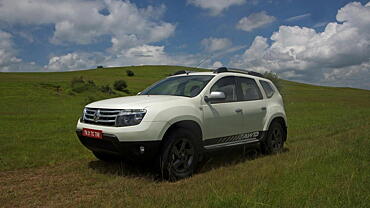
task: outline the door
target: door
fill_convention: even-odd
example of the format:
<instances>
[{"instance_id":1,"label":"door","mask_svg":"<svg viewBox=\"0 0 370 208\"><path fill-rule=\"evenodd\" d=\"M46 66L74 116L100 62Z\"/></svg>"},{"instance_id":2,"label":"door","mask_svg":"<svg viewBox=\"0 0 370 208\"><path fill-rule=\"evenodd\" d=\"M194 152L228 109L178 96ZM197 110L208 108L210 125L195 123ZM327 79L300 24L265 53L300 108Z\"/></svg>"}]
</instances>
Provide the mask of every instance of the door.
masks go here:
<instances>
[{"instance_id":1,"label":"door","mask_svg":"<svg viewBox=\"0 0 370 208\"><path fill-rule=\"evenodd\" d=\"M220 78L213 86L212 86L209 93L213 91L220 91L225 93L226 99L217 101L204 102L203 106L204 126L204 139L211 139L240 134L243 126L243 121L242 110L239 102L237 102L237 95L236 82L235 77L231 76Z\"/></svg>"},{"instance_id":2,"label":"door","mask_svg":"<svg viewBox=\"0 0 370 208\"><path fill-rule=\"evenodd\" d=\"M255 80L251 78L243 77L236 77L239 91L238 93L243 113L243 122L242 133L248 133L258 131L262 131L265 118L266 114L266 101L263 97L261 92Z\"/></svg>"}]
</instances>

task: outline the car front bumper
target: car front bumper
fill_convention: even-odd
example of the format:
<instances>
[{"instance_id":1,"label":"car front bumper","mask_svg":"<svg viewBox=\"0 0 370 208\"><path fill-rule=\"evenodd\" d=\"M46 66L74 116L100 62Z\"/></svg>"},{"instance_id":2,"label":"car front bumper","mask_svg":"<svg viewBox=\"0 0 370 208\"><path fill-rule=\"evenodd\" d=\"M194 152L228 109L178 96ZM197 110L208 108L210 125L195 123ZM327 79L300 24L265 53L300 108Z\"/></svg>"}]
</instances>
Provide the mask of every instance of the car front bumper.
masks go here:
<instances>
[{"instance_id":1,"label":"car front bumper","mask_svg":"<svg viewBox=\"0 0 370 208\"><path fill-rule=\"evenodd\" d=\"M76 133L81 143L87 148L92 151L97 152L101 152L119 156L129 159L142 159L144 160L153 159L159 154L161 141L135 141L123 142L119 140L116 136L112 134L104 133L102 139L98 139L94 138L86 137L82 135L82 130L77 129Z\"/></svg>"},{"instance_id":2,"label":"car front bumper","mask_svg":"<svg viewBox=\"0 0 370 208\"><path fill-rule=\"evenodd\" d=\"M139 125L121 127L107 126L90 124L82 122L81 123L80 118L77 123L77 128L76 126L77 131L81 131L84 128L98 130L103 132L103 134L109 135L113 135L117 138L119 142L133 142L156 141L161 141L166 129L170 125L166 122L148 122L142 121Z\"/></svg>"}]
</instances>

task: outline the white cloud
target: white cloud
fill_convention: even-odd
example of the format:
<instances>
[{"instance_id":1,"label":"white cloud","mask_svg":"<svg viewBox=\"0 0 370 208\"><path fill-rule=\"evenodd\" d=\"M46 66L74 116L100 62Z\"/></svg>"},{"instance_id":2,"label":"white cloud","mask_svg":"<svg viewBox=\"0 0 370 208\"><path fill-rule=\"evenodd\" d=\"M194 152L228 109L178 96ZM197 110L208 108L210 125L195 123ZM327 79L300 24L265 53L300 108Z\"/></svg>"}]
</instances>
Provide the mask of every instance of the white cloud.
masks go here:
<instances>
[{"instance_id":1,"label":"white cloud","mask_svg":"<svg viewBox=\"0 0 370 208\"><path fill-rule=\"evenodd\" d=\"M232 43L229 39L225 38L216 38L210 37L205 39L204 38L201 42L202 47L203 46L206 51L211 52L219 51L225 49L229 48L232 44Z\"/></svg>"},{"instance_id":2,"label":"white cloud","mask_svg":"<svg viewBox=\"0 0 370 208\"><path fill-rule=\"evenodd\" d=\"M64 55L58 56L52 56L49 60L49 61L48 65L44 66L44 69L48 71L63 71L82 70L91 68L95 68L97 65L101 65L101 63L105 63L106 57L99 53L92 53L76 52L72 52L74 53L69 53Z\"/></svg>"},{"instance_id":3,"label":"white cloud","mask_svg":"<svg viewBox=\"0 0 370 208\"><path fill-rule=\"evenodd\" d=\"M199 54L194 55L180 54L168 54L165 50L165 46L160 46L148 45L144 44L136 47L134 47L116 54L110 55L106 58L105 65L110 66L117 66L140 65L174 65L191 66L195 66L200 60Z\"/></svg>"},{"instance_id":4,"label":"white cloud","mask_svg":"<svg viewBox=\"0 0 370 208\"><path fill-rule=\"evenodd\" d=\"M80 43L88 43L92 41L94 37L94 33L98 33L97 28L102 23L102 19L99 14L98 11L103 8L103 4L93 1L84 1L80 0L74 1L69 0L65 1L51 0L40 0L36 1L28 0L19 0L15 1L11 0L2 0L0 8L0 19L5 22L12 24L31 25L55 24L55 33L53 39L56 40L62 35L66 36L64 40ZM96 28L91 28L93 26Z\"/></svg>"},{"instance_id":5,"label":"white cloud","mask_svg":"<svg viewBox=\"0 0 370 208\"><path fill-rule=\"evenodd\" d=\"M129 60L129 64L130 63L134 65L141 64L145 65L146 64L165 64L170 62L170 58L167 55L164 50L164 46L163 46L142 45L134 48L131 48L122 54L121 54L117 57L119 62L121 60L119 59L125 60Z\"/></svg>"},{"instance_id":6,"label":"white cloud","mask_svg":"<svg viewBox=\"0 0 370 208\"><path fill-rule=\"evenodd\" d=\"M355 65L347 67L334 69L330 70L329 71L324 73L324 80L332 85L339 86L349 86L362 88L366 89L370 89L370 61L368 62L363 63L360 65Z\"/></svg>"},{"instance_id":7,"label":"white cloud","mask_svg":"<svg viewBox=\"0 0 370 208\"><path fill-rule=\"evenodd\" d=\"M326 26L329 22L319 22L315 24L314 23L313 28L318 28Z\"/></svg>"},{"instance_id":8,"label":"white cloud","mask_svg":"<svg viewBox=\"0 0 370 208\"><path fill-rule=\"evenodd\" d=\"M2 0L0 6L0 21L12 24L29 25L42 25L51 24L55 26L55 31L51 41L54 43L66 43L89 44L93 42L98 38L104 35L108 35L112 37L113 50L118 50L125 48L159 41L167 38L172 35L175 29L175 25L161 20L166 8L163 6L155 7L149 6L145 8L139 8L134 4L128 1L110 0L99 1L95 0L86 1L82 0L68 0L64 1L54 0L39 0L35 1L29 0ZM103 15L102 10L108 11Z\"/></svg>"},{"instance_id":9,"label":"white cloud","mask_svg":"<svg viewBox=\"0 0 370 208\"><path fill-rule=\"evenodd\" d=\"M276 19L275 17L271 16L269 16L265 11L261 11L263 12L254 13L248 16L249 17L244 17L241 19L239 21L236 27L241 30L243 30L249 32L250 32L255 29L262 27L275 21Z\"/></svg>"},{"instance_id":10,"label":"white cloud","mask_svg":"<svg viewBox=\"0 0 370 208\"><path fill-rule=\"evenodd\" d=\"M216 69L225 66L219 61L215 61L212 66L212 68Z\"/></svg>"},{"instance_id":11,"label":"white cloud","mask_svg":"<svg viewBox=\"0 0 370 208\"><path fill-rule=\"evenodd\" d=\"M355 2L346 5L338 11L337 18L337 22L332 22L327 24L324 31L320 33L310 28L294 26L281 26L270 38L273 43L269 44L266 38L257 36L251 46L241 55L235 56L231 62L234 66L247 68L258 71L273 71L277 72L284 77L313 83L330 84L337 85L342 82L354 87L369 88L370 76L370 7L361 5L361 3ZM354 77L358 77L358 81L354 81Z\"/></svg>"},{"instance_id":12,"label":"white cloud","mask_svg":"<svg viewBox=\"0 0 370 208\"><path fill-rule=\"evenodd\" d=\"M15 51L12 46L13 44L11 39L12 35L6 32L0 31L0 70L3 71L9 71L10 68L9 67L22 61L16 57L15 56Z\"/></svg>"},{"instance_id":13,"label":"white cloud","mask_svg":"<svg viewBox=\"0 0 370 208\"><path fill-rule=\"evenodd\" d=\"M44 66L44 69L50 71L55 71L78 70L92 68L96 68L96 66L101 65L108 67L120 66L141 65L172 65L195 66L200 60L200 55L170 55L165 52L165 46L141 45L140 46L134 47L116 54L88 53L80 52L70 53L63 55L50 57L48 65Z\"/></svg>"},{"instance_id":14,"label":"white cloud","mask_svg":"<svg viewBox=\"0 0 370 208\"><path fill-rule=\"evenodd\" d=\"M17 52L15 48L14 50L14 45L12 40L12 36L10 33L0 30L0 71L4 72L11 71L20 71L27 66L27 70L30 71L34 70L38 67L37 66L34 62L28 63L24 63L23 60L17 57Z\"/></svg>"},{"instance_id":15,"label":"white cloud","mask_svg":"<svg viewBox=\"0 0 370 208\"><path fill-rule=\"evenodd\" d=\"M12 36L11 34L0 30L0 49L3 53L4 54L5 52L9 52L9 54L12 50L13 52L12 45L12 39L11 41Z\"/></svg>"},{"instance_id":16,"label":"white cloud","mask_svg":"<svg viewBox=\"0 0 370 208\"><path fill-rule=\"evenodd\" d=\"M311 14L309 13L305 13L307 14L304 14L296 16L291 17L286 19L286 21L291 22L300 20L311 16Z\"/></svg>"},{"instance_id":17,"label":"white cloud","mask_svg":"<svg viewBox=\"0 0 370 208\"><path fill-rule=\"evenodd\" d=\"M187 0L188 3L201 8L209 10L210 13L209 14L213 16L219 15L220 14L225 10L232 6L237 5L241 5L245 3L247 1L245 0Z\"/></svg>"}]
</instances>

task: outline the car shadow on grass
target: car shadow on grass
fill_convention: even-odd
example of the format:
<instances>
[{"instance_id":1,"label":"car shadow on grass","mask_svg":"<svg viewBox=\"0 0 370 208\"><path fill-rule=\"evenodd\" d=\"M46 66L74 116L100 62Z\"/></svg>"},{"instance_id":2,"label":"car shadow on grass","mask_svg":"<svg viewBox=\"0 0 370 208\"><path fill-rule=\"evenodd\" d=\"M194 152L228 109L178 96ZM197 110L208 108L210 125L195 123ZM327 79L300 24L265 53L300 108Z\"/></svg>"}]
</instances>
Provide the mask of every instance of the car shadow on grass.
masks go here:
<instances>
[{"instance_id":1,"label":"car shadow on grass","mask_svg":"<svg viewBox=\"0 0 370 208\"><path fill-rule=\"evenodd\" d=\"M197 171L201 173L202 173L210 171L217 168L231 166L248 161L257 159L265 156L267 155L263 154L259 148L250 148L246 149L241 147L242 148L233 148L216 152L211 153L206 157L204 161L202 161L201 168ZM284 147L283 151L278 154L284 154L290 151L289 150L288 148Z\"/></svg>"},{"instance_id":2,"label":"car shadow on grass","mask_svg":"<svg viewBox=\"0 0 370 208\"><path fill-rule=\"evenodd\" d=\"M142 178L150 181L157 182L163 181L159 173L159 170L154 162L137 162L122 160L117 160L108 162L104 161L96 160L88 162L88 167L101 174L107 174L125 177ZM233 148L229 149L211 153L206 155L198 166L200 166L196 172L199 173L204 173L221 167L225 167L235 165L246 161L251 160L257 159L266 156L257 148L251 148L247 149L241 148ZM282 154L283 154L289 151L289 148L284 148Z\"/></svg>"},{"instance_id":3,"label":"car shadow on grass","mask_svg":"<svg viewBox=\"0 0 370 208\"><path fill-rule=\"evenodd\" d=\"M144 178L148 180L156 181L160 180L158 172L153 163L135 163L130 161L122 160L109 161L109 162L105 161L97 160L95 161L91 161L88 163L88 167L99 173L103 174L107 174L119 176L136 178L139 177Z\"/></svg>"}]
</instances>

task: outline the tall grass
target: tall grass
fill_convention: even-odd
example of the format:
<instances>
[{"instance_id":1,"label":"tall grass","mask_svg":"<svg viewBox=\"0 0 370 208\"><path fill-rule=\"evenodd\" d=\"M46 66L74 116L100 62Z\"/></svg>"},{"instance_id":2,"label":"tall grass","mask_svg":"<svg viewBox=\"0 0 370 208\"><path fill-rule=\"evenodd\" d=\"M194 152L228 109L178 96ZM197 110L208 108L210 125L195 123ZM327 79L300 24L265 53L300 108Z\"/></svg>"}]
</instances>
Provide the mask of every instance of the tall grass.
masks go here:
<instances>
[{"instance_id":1,"label":"tall grass","mask_svg":"<svg viewBox=\"0 0 370 208\"><path fill-rule=\"evenodd\" d=\"M76 122L91 92L87 91L71 95L66 92L73 77L83 76L85 80L94 80L97 86L110 85L127 69L132 70L136 76L123 78L132 92L139 92L147 86L169 74L179 70L179 67L159 66L135 67L93 70L74 72L52 73L0 73L0 156L0 203L2 207L56 207L225 207L367 207L370 202L370 91L344 88L321 87L285 81L279 81L283 84L288 122L288 139L283 153L278 155L251 157L243 157L243 151L238 149L212 157L197 174L191 178L172 183L158 180L156 173L148 166L141 166L125 162L107 163L98 161L78 141L74 133ZM108 96L122 96L126 94L106 95Z\"/></svg>"}]
</instances>

